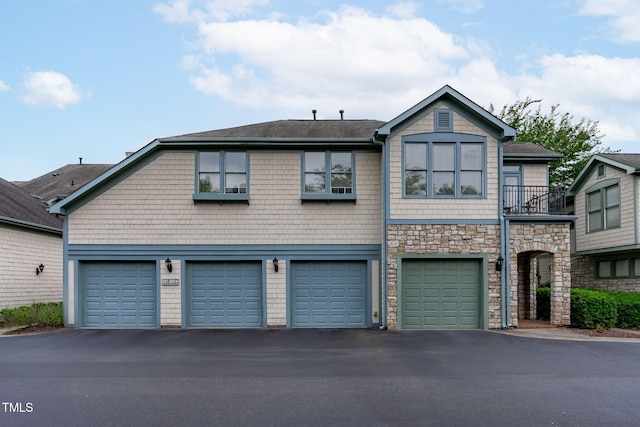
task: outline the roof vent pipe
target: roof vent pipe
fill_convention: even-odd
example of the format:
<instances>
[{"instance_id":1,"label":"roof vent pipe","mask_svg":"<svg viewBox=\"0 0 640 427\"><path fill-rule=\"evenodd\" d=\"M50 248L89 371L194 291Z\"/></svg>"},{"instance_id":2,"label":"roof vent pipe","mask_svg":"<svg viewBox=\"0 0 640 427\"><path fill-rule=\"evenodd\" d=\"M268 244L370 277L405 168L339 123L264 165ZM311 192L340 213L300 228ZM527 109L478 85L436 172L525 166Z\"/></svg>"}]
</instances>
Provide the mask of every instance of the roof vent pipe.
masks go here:
<instances>
[{"instance_id":1,"label":"roof vent pipe","mask_svg":"<svg viewBox=\"0 0 640 427\"><path fill-rule=\"evenodd\" d=\"M317 111L318 110L314 109L312 111L313 116L313 120L316 120L316 115Z\"/></svg>"},{"instance_id":2,"label":"roof vent pipe","mask_svg":"<svg viewBox=\"0 0 640 427\"><path fill-rule=\"evenodd\" d=\"M340 120L344 120L344 110L340 109L342 110L339 110L340 116Z\"/></svg>"},{"instance_id":3,"label":"roof vent pipe","mask_svg":"<svg viewBox=\"0 0 640 427\"><path fill-rule=\"evenodd\" d=\"M82 162L83 158L81 157L79 157L79 164L82 165Z\"/></svg>"}]
</instances>

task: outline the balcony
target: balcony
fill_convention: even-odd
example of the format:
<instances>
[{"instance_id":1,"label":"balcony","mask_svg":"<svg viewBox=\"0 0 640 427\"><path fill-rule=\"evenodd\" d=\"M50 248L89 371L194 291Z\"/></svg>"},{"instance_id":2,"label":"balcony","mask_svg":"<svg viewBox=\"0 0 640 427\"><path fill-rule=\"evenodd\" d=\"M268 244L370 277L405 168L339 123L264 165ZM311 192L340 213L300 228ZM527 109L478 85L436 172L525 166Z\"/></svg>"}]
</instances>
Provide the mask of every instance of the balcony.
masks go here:
<instances>
[{"instance_id":1,"label":"balcony","mask_svg":"<svg viewBox=\"0 0 640 427\"><path fill-rule=\"evenodd\" d=\"M561 187L533 186L525 186L505 185L503 188L503 207L505 216L553 216L566 215L566 199L565 188Z\"/></svg>"}]
</instances>

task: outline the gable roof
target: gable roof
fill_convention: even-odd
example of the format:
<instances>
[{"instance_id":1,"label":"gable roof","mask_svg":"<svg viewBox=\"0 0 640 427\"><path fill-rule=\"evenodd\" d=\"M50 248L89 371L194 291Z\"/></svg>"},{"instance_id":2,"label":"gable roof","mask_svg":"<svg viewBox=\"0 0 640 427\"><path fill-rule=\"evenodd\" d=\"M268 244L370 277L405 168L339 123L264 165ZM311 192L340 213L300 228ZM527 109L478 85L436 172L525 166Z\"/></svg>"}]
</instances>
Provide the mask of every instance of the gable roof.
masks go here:
<instances>
[{"instance_id":1,"label":"gable roof","mask_svg":"<svg viewBox=\"0 0 640 427\"><path fill-rule=\"evenodd\" d=\"M5 180L0 178L0 222L10 223L33 228L45 229L49 231L54 231L61 232L62 222L61 220L48 212L44 204L17 186Z\"/></svg>"},{"instance_id":2,"label":"gable roof","mask_svg":"<svg viewBox=\"0 0 640 427\"><path fill-rule=\"evenodd\" d=\"M453 102L459 108L480 119L496 130L500 140L505 141L512 139L516 136L516 130L465 96L448 85L442 86L442 88L376 130L376 138L379 140L384 140L384 138L392 133L393 129L409 120L424 109L436 102L440 100L447 100Z\"/></svg>"},{"instance_id":3,"label":"gable roof","mask_svg":"<svg viewBox=\"0 0 640 427\"><path fill-rule=\"evenodd\" d=\"M280 120L229 128L189 134L168 138L162 138L161 141L192 140L212 140L234 138L267 140L278 139L305 139L309 138L318 139L371 139L376 128L382 126L384 122L373 120Z\"/></svg>"},{"instance_id":4,"label":"gable roof","mask_svg":"<svg viewBox=\"0 0 640 427\"><path fill-rule=\"evenodd\" d=\"M56 201L70 195L81 187L106 171L114 165L108 164L69 164L44 175L25 182L14 183L30 194L45 201Z\"/></svg>"},{"instance_id":5,"label":"gable roof","mask_svg":"<svg viewBox=\"0 0 640 427\"><path fill-rule=\"evenodd\" d=\"M591 158L580 172L568 189L569 195L575 195L582 186L587 177L589 177L594 168L599 164L605 164L619 169L630 175L640 175L640 154L626 153L600 153L591 157Z\"/></svg>"}]
</instances>

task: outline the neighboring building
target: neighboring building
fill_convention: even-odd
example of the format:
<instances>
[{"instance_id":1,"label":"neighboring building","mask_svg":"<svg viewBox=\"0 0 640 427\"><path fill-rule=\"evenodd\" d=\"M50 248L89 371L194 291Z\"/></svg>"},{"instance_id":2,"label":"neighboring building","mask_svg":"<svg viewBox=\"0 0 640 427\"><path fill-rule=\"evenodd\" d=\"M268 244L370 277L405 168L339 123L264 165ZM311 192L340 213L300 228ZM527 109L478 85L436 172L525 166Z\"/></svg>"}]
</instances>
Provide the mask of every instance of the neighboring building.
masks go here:
<instances>
[{"instance_id":1,"label":"neighboring building","mask_svg":"<svg viewBox=\"0 0 640 427\"><path fill-rule=\"evenodd\" d=\"M572 286L607 290L640 291L640 199L639 194L640 172L640 154L613 153L615 154L599 154L592 157L571 186L569 190L574 199L574 204L578 219L575 224L575 232L572 262Z\"/></svg>"},{"instance_id":2,"label":"neighboring building","mask_svg":"<svg viewBox=\"0 0 640 427\"><path fill-rule=\"evenodd\" d=\"M54 206L51 211L65 216L65 325L72 327L341 327L438 328L497 328L517 325L519 319L535 317L536 255L547 253L551 256L552 324L567 325L570 321L570 278L569 227L574 218L565 214L564 193L548 187L548 163L559 156L535 144L513 143L516 131L447 85L388 123L370 120L285 120L157 139Z\"/></svg>"},{"instance_id":3,"label":"neighboring building","mask_svg":"<svg viewBox=\"0 0 640 427\"><path fill-rule=\"evenodd\" d=\"M69 164L32 180L23 182L13 182L18 186L33 196L45 202L50 206L63 199L92 180L106 171L114 165L107 164L88 164L82 163L81 157L78 164Z\"/></svg>"},{"instance_id":4,"label":"neighboring building","mask_svg":"<svg viewBox=\"0 0 640 427\"><path fill-rule=\"evenodd\" d=\"M62 257L62 221L47 212L45 204L37 200L15 185L0 178L0 251L0 309L32 304L38 302L62 302Z\"/></svg>"}]
</instances>

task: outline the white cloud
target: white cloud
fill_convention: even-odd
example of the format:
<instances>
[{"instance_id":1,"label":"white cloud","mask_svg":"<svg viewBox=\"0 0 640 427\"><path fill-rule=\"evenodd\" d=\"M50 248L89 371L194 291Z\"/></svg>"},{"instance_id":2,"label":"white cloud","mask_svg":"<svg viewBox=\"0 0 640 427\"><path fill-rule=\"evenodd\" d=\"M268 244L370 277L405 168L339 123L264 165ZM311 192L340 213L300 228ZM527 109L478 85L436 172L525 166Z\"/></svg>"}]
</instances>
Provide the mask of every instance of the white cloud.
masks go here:
<instances>
[{"instance_id":1,"label":"white cloud","mask_svg":"<svg viewBox=\"0 0 640 427\"><path fill-rule=\"evenodd\" d=\"M72 84L68 77L63 74L53 71L38 71L34 72L28 72L22 84L25 91L19 99L26 104L36 106L62 108L80 102L85 96L81 88Z\"/></svg>"},{"instance_id":2,"label":"white cloud","mask_svg":"<svg viewBox=\"0 0 640 427\"><path fill-rule=\"evenodd\" d=\"M394 3L385 9L387 14L399 18L403 18L405 19L414 17L416 12L419 8L418 4L411 0Z\"/></svg>"},{"instance_id":3,"label":"white cloud","mask_svg":"<svg viewBox=\"0 0 640 427\"><path fill-rule=\"evenodd\" d=\"M211 1L174 0L171 4L159 3L154 6L154 11L162 16L168 22L178 22L182 23L195 22L203 22L209 20L227 21L229 18L237 16L245 16L254 12L257 8L268 4L270 0L209 0Z\"/></svg>"},{"instance_id":4,"label":"white cloud","mask_svg":"<svg viewBox=\"0 0 640 427\"><path fill-rule=\"evenodd\" d=\"M605 1L599 0L584 0L579 12L585 15L602 16L610 18L609 24L613 32L613 36L615 40L622 43L633 42L640 42L640 27L637 22L640 22L640 3L636 0L609 0Z\"/></svg>"},{"instance_id":5,"label":"white cloud","mask_svg":"<svg viewBox=\"0 0 640 427\"><path fill-rule=\"evenodd\" d=\"M0 81L0 93L7 92L11 89L10 88L6 83L1 80Z\"/></svg>"},{"instance_id":6,"label":"white cloud","mask_svg":"<svg viewBox=\"0 0 640 427\"><path fill-rule=\"evenodd\" d=\"M455 75L455 63L468 61L471 51L482 53L480 45L462 41L442 31L428 20L416 18L397 19L386 16L377 16L364 9L344 5L336 11L325 11L315 21L301 20L295 23L280 22L275 19L224 21L211 20L198 24L200 51L187 53L183 61L184 68L199 70L189 80L202 93L218 96L232 103L258 108L270 107L274 105L295 110L316 108L321 111L348 109L354 114L393 114L448 82L441 77ZM391 92L399 94L381 107L379 97ZM411 93L410 100L404 97Z\"/></svg>"},{"instance_id":7,"label":"white cloud","mask_svg":"<svg viewBox=\"0 0 640 427\"><path fill-rule=\"evenodd\" d=\"M484 8L484 2L481 0L439 0L440 3L445 3L450 5L453 10L463 13L467 14L471 14L479 11Z\"/></svg>"}]
</instances>

